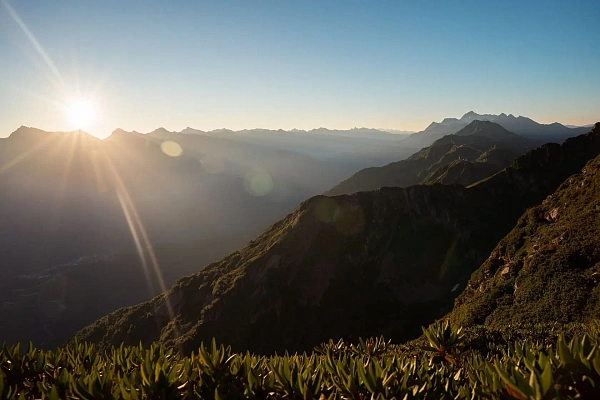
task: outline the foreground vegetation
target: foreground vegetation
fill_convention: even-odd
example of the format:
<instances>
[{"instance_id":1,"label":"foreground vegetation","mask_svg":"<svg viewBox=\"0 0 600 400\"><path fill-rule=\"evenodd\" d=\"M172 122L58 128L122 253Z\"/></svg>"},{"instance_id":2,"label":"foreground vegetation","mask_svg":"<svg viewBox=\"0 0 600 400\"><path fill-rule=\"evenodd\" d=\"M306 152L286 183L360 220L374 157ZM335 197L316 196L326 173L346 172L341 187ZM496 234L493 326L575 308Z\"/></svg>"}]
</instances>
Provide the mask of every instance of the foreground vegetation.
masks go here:
<instances>
[{"instance_id":1,"label":"foreground vegetation","mask_svg":"<svg viewBox=\"0 0 600 400\"><path fill-rule=\"evenodd\" d=\"M201 347L189 356L179 356L176 351L155 344L147 348L121 346L106 352L98 352L93 344L75 343L55 351L39 351L31 347L25 352L18 345L11 348L4 346L0 352L0 399L175 399L188 398L221 399L468 399L476 398L512 399L598 398L600 394L600 330L595 326L572 325L565 327L538 326L521 329L510 327L502 331L491 331L482 327L465 331L439 323L425 330L422 338L407 345L394 345L380 337L350 345L331 341L316 347L312 354L263 356L232 353L230 349L215 343Z\"/></svg>"}]
</instances>

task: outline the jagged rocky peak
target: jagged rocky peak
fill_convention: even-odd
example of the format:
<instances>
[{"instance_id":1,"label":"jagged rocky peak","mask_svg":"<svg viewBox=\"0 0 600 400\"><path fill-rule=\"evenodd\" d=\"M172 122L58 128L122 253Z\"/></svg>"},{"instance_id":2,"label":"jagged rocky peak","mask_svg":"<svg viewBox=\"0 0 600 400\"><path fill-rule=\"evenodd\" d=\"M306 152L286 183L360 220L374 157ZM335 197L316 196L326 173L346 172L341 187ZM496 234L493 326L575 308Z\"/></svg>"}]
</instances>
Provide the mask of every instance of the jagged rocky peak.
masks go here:
<instances>
[{"instance_id":1,"label":"jagged rocky peak","mask_svg":"<svg viewBox=\"0 0 600 400\"><path fill-rule=\"evenodd\" d=\"M470 122L476 120L484 120L491 121L495 120L498 116L493 114L480 114L474 112L474 111L470 111L466 113L460 118L460 121L465 122Z\"/></svg>"},{"instance_id":2,"label":"jagged rocky peak","mask_svg":"<svg viewBox=\"0 0 600 400\"><path fill-rule=\"evenodd\" d=\"M473 120L481 116L473 111L470 111L466 113L459 119L462 120Z\"/></svg>"}]
</instances>

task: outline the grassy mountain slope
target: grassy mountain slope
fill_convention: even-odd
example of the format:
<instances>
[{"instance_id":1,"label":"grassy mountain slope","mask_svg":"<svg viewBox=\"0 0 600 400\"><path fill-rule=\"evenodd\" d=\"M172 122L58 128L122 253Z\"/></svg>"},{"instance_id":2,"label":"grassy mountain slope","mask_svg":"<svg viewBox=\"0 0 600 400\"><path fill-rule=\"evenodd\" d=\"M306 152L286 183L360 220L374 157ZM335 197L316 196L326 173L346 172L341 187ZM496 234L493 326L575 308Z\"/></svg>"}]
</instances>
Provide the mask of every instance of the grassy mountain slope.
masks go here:
<instances>
[{"instance_id":1,"label":"grassy mountain slope","mask_svg":"<svg viewBox=\"0 0 600 400\"><path fill-rule=\"evenodd\" d=\"M440 183L447 184L458 183L466 185L476 182L498 171L507 166L518 156L534 146L525 139L508 131L497 124L486 121L474 121L455 134L445 136L437 140L430 146L422 149L405 160L392 163L382 167L367 168L356 173L327 192L328 195L350 194L355 192L373 190L386 186L405 187L417 184L427 184ZM495 153L503 154L500 156L488 156Z\"/></svg>"},{"instance_id":2,"label":"grassy mountain slope","mask_svg":"<svg viewBox=\"0 0 600 400\"><path fill-rule=\"evenodd\" d=\"M365 336L384 334L398 341L418 335L420 326L440 317L451 308L457 289L484 260L500 239L509 232L525 209L539 203L568 177L582 168L587 161L600 153L600 124L589 133L569 140L560 145L552 144L540 147L515 160L512 166L470 188L457 185L414 186L407 188L386 188L376 191L333 197L317 196L301 204L294 212L271 227L246 247L205 268L202 272L180 280L172 289L148 302L116 311L78 333L77 339L97 342L104 347L112 344L160 341L187 352L213 337L238 349L262 352L306 349L329 338Z\"/></svg>"},{"instance_id":3,"label":"grassy mountain slope","mask_svg":"<svg viewBox=\"0 0 600 400\"><path fill-rule=\"evenodd\" d=\"M600 231L600 156L586 164L581 173L571 177L563 183L557 191L544 200L542 204L527 211L520 219L512 231L501 241L482 266L473 274L466 290L456 301L456 305L450 316L453 321L461 325L484 324L496 327L512 324L585 322L600 316Z\"/></svg>"}]
</instances>

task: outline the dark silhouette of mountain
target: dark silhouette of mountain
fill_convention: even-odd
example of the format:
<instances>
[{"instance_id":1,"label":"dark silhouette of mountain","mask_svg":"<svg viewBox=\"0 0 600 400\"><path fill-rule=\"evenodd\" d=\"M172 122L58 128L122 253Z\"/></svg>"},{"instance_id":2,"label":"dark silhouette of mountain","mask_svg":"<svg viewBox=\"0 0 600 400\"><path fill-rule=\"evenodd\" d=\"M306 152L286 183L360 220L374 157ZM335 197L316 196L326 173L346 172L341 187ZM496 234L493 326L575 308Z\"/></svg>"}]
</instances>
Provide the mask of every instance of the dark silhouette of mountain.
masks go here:
<instances>
[{"instance_id":1,"label":"dark silhouette of mountain","mask_svg":"<svg viewBox=\"0 0 600 400\"><path fill-rule=\"evenodd\" d=\"M544 145L516 159L510 167L468 188L458 185L412 186L408 188L389 188L334 197L317 196L304 202L292 213L272 226L242 249L207 267L197 274L181 279L168 291L147 302L111 313L77 334L77 339L97 342L102 347L123 343L132 344L160 341L187 353L213 337L237 350L262 352L303 350L330 338L352 338L383 334L398 342L419 335L420 326L440 317L450 310L455 296L502 237L506 235L527 208L540 203L567 178L600 153L600 122L591 132L561 143Z\"/></svg>"},{"instance_id":2,"label":"dark silhouette of mountain","mask_svg":"<svg viewBox=\"0 0 600 400\"><path fill-rule=\"evenodd\" d=\"M530 209L522 216L509 234L503 238L478 270L474 272L464 292L457 298L454 309L448 317L455 323L464 326L483 324L495 327L549 323L587 322L600 317L600 269L600 244L598 240L600 233L600 156L585 165L580 173L572 176L538 206ZM595 131L600 130L600 124L596 124Z\"/></svg>"},{"instance_id":3,"label":"dark silhouette of mountain","mask_svg":"<svg viewBox=\"0 0 600 400\"><path fill-rule=\"evenodd\" d=\"M307 154L261 144L262 139L229 137L222 131L218 136L176 133L160 128L147 135L118 129L103 141L82 132L48 132L22 126L7 138L0 140L0 279L0 320L11 320L11 324L0 327L0 341L34 341L38 346L49 347L63 343L77 330L113 310L151 298L166 286L240 247L271 224L291 211L302 200L322 192L357 169L354 159L345 163L328 157L314 158ZM314 148L331 142L328 136L313 134L307 142ZM361 138L354 142L353 154L359 159ZM374 146L361 154L377 157ZM340 158L345 151L331 150ZM154 270L153 257L161 273Z\"/></svg>"},{"instance_id":4,"label":"dark silhouette of mountain","mask_svg":"<svg viewBox=\"0 0 600 400\"><path fill-rule=\"evenodd\" d=\"M406 139L405 146L412 147L425 147L430 145L436 140L446 135L456 133L474 120L478 120L494 122L500 125L509 131L529 139L536 145L552 142L560 142L569 137L577 136L588 131L590 127L579 127L573 128L565 126L559 123L545 124L541 124L534 121L529 118L521 116L516 117L511 114L507 115L503 113L499 115L487 114L480 114L470 111L463 115L460 119L452 118L446 118L441 123L433 122L423 131L415 133Z\"/></svg>"},{"instance_id":5,"label":"dark silhouette of mountain","mask_svg":"<svg viewBox=\"0 0 600 400\"><path fill-rule=\"evenodd\" d=\"M419 151L405 160L392 163L385 166L363 169L325 193L329 195L349 194L361 191L373 190L388 186L405 187L417 184L430 184L437 183L452 184L456 183L466 185L474 183L508 166L518 156L534 146L531 142L508 131L499 125L491 122L475 120L455 134L445 136L437 140L430 146Z\"/></svg>"}]
</instances>

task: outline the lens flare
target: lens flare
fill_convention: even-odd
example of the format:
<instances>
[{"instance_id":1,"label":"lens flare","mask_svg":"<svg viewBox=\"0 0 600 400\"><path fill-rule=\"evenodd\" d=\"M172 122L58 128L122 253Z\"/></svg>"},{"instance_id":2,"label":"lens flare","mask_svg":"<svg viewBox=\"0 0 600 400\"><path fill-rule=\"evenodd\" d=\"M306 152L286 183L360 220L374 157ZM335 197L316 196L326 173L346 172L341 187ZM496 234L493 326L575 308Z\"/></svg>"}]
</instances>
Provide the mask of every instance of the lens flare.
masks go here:
<instances>
[{"instance_id":1,"label":"lens flare","mask_svg":"<svg viewBox=\"0 0 600 400\"><path fill-rule=\"evenodd\" d=\"M273 181L269 173L265 169L261 168L257 168L250 171L246 176L244 182L246 191L252 195L258 197L267 196L273 189Z\"/></svg>"},{"instance_id":2,"label":"lens flare","mask_svg":"<svg viewBox=\"0 0 600 400\"><path fill-rule=\"evenodd\" d=\"M183 152L183 150L181 146L177 143L173 141L168 140L163 142L162 142L160 147L163 153L171 157L179 157Z\"/></svg>"}]
</instances>

